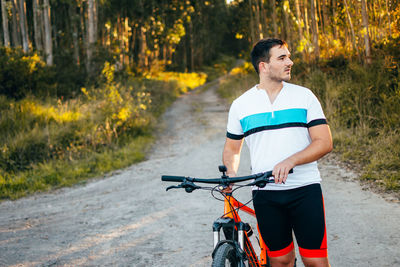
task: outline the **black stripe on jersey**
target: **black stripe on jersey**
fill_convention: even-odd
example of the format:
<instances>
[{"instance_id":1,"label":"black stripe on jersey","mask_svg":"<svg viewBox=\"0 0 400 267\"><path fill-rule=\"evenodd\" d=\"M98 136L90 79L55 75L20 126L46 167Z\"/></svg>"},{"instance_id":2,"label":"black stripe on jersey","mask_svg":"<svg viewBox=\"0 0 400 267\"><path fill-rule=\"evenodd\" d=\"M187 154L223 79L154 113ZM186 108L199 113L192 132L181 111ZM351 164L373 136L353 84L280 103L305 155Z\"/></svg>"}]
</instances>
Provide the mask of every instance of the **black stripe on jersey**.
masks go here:
<instances>
[{"instance_id":1,"label":"black stripe on jersey","mask_svg":"<svg viewBox=\"0 0 400 267\"><path fill-rule=\"evenodd\" d=\"M303 127L307 128L309 126L305 123L295 122L291 123L286 123L275 125L270 125L259 127L254 128L244 133L245 138L246 137L250 135L261 131L268 130L273 130L285 128L296 127Z\"/></svg>"},{"instance_id":2,"label":"black stripe on jersey","mask_svg":"<svg viewBox=\"0 0 400 267\"><path fill-rule=\"evenodd\" d=\"M327 124L327 120L325 119L318 119L310 121L307 125L308 128L318 125Z\"/></svg>"},{"instance_id":3,"label":"black stripe on jersey","mask_svg":"<svg viewBox=\"0 0 400 267\"><path fill-rule=\"evenodd\" d=\"M236 140L240 140L244 138L244 135L238 135L232 134L228 132L227 132L226 136L231 139Z\"/></svg>"}]
</instances>

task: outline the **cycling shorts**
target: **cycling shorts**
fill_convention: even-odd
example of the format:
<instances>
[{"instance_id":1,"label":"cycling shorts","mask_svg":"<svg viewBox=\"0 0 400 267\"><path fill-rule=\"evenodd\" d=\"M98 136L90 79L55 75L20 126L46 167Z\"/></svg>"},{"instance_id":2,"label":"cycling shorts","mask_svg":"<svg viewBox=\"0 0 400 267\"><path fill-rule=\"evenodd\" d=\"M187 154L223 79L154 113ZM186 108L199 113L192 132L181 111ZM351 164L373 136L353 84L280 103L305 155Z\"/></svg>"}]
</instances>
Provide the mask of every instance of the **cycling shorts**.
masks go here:
<instances>
[{"instance_id":1,"label":"cycling shorts","mask_svg":"<svg viewBox=\"0 0 400 267\"><path fill-rule=\"evenodd\" d=\"M259 228L262 238L266 245L269 257L279 257L287 254L294 248L293 241L292 231L294 232L301 256L313 258L327 257L327 243L324 206L323 198L320 184L313 184L302 187L288 190L253 190L253 202Z\"/></svg>"}]
</instances>

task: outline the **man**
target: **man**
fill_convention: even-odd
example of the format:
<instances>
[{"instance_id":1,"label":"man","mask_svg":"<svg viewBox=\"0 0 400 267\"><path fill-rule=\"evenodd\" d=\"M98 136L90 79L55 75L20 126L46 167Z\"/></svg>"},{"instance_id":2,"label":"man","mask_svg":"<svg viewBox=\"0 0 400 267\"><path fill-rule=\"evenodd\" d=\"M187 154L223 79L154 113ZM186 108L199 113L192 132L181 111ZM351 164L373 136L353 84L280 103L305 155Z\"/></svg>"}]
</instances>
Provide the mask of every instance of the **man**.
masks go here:
<instances>
[{"instance_id":1,"label":"man","mask_svg":"<svg viewBox=\"0 0 400 267\"><path fill-rule=\"evenodd\" d=\"M272 170L276 183L269 184L263 188L253 188L254 206L261 235L267 246L268 253L273 267L294 265L295 257L292 234L294 232L299 248L305 266L329 266L327 254L327 247L323 199L320 184L321 180L316 161L332 150L332 141L331 134L319 101L309 89L289 83L293 63L286 43L278 39L263 39L256 44L251 53L251 57L254 68L259 75L259 84L248 90L233 102L229 112L226 141L223 153L223 162L227 167L229 176L234 177L239 166L240 154L244 138L250 150L252 174ZM293 169L293 173L289 174L289 169Z\"/></svg>"}]
</instances>

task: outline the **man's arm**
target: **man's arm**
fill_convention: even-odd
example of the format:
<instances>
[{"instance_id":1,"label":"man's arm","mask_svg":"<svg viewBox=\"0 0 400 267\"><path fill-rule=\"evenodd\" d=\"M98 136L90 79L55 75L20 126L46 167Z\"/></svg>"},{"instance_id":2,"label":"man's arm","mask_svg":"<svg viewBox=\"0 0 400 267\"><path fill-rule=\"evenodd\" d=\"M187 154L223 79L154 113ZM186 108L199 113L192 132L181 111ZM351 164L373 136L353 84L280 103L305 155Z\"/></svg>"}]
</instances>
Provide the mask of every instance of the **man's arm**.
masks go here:
<instances>
[{"instance_id":1,"label":"man's arm","mask_svg":"<svg viewBox=\"0 0 400 267\"><path fill-rule=\"evenodd\" d=\"M226 138L226 140L223 152L223 163L227 168L227 175L231 177L237 176L236 175L240 161L240 155L244 139L236 140L228 138Z\"/></svg>"},{"instance_id":2,"label":"man's arm","mask_svg":"<svg viewBox=\"0 0 400 267\"><path fill-rule=\"evenodd\" d=\"M332 150L333 146L331 133L328 125L326 124L314 126L308 129L311 139L311 143L305 149L294 154L276 165L273 170L273 174L275 178L275 183L284 183L288 176L289 170L293 168L298 165L304 164L315 161L321 158Z\"/></svg>"}]
</instances>

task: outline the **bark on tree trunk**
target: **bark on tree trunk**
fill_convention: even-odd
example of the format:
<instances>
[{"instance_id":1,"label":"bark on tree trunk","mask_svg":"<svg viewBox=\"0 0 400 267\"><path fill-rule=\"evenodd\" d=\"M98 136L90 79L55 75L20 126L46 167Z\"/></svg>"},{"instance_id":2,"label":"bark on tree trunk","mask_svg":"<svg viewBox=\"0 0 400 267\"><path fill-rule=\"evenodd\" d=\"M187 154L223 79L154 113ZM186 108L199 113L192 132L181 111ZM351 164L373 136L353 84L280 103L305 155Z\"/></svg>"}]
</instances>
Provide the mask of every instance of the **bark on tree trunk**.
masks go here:
<instances>
[{"instance_id":1,"label":"bark on tree trunk","mask_svg":"<svg viewBox=\"0 0 400 267\"><path fill-rule=\"evenodd\" d=\"M88 36L86 49L87 51L87 57L86 68L88 73L91 74L92 70L92 59L94 46L95 42L94 21L95 7L94 0L88 0L87 4L88 8L88 12L87 19L88 17L87 34L87 38Z\"/></svg>"},{"instance_id":2,"label":"bark on tree trunk","mask_svg":"<svg viewBox=\"0 0 400 267\"><path fill-rule=\"evenodd\" d=\"M272 14L271 14L274 33L274 34L275 39L278 35L277 25L276 10L275 0L270 0L270 4L272 9Z\"/></svg>"},{"instance_id":3,"label":"bark on tree trunk","mask_svg":"<svg viewBox=\"0 0 400 267\"><path fill-rule=\"evenodd\" d=\"M9 47L10 45L10 39L8 25L8 16L6 8L6 2L5 0L1 0L2 17L3 27L4 41L4 45L5 47Z\"/></svg>"},{"instance_id":4,"label":"bark on tree trunk","mask_svg":"<svg viewBox=\"0 0 400 267\"><path fill-rule=\"evenodd\" d=\"M125 17L124 24L124 50L124 63L127 65L129 65L129 21L128 17Z\"/></svg>"},{"instance_id":5,"label":"bark on tree trunk","mask_svg":"<svg viewBox=\"0 0 400 267\"><path fill-rule=\"evenodd\" d=\"M41 13L39 9L39 0L33 0L33 18L34 34L35 46L37 50L42 50L43 46L42 45L42 41L41 34L42 36L39 20L41 16Z\"/></svg>"},{"instance_id":6,"label":"bark on tree trunk","mask_svg":"<svg viewBox=\"0 0 400 267\"><path fill-rule=\"evenodd\" d=\"M94 15L93 13L94 19L93 17L94 21L94 26L93 24L94 32L94 39L96 43L98 39L98 1L94 0L94 10L93 8Z\"/></svg>"},{"instance_id":7,"label":"bark on tree trunk","mask_svg":"<svg viewBox=\"0 0 400 267\"><path fill-rule=\"evenodd\" d=\"M266 19L266 15L264 5L264 0L260 0L261 12L261 19L262 29L263 37L267 36L267 30Z\"/></svg>"},{"instance_id":8,"label":"bark on tree trunk","mask_svg":"<svg viewBox=\"0 0 400 267\"><path fill-rule=\"evenodd\" d=\"M371 64L371 50L369 36L369 25L367 9L367 0L361 0L362 8L362 18L363 28L364 38L365 50L366 62L367 64Z\"/></svg>"},{"instance_id":9,"label":"bark on tree trunk","mask_svg":"<svg viewBox=\"0 0 400 267\"><path fill-rule=\"evenodd\" d=\"M189 25L190 29L190 38L189 42L190 46L190 71L193 72L194 70L194 59L195 59L194 55L195 51L194 46L194 40L193 27L192 20L191 20Z\"/></svg>"},{"instance_id":10,"label":"bark on tree trunk","mask_svg":"<svg viewBox=\"0 0 400 267\"><path fill-rule=\"evenodd\" d=\"M80 63L79 47L78 34L78 26L79 19L76 13L76 8L75 4L73 4L69 6L69 14L71 22L72 30L73 49L74 53L74 60L76 65L79 65Z\"/></svg>"},{"instance_id":11,"label":"bark on tree trunk","mask_svg":"<svg viewBox=\"0 0 400 267\"><path fill-rule=\"evenodd\" d=\"M256 38L255 35L255 25L253 15L253 7L252 0L249 0L249 3L250 7L249 5L250 15L250 25L251 41L252 45L254 43Z\"/></svg>"},{"instance_id":12,"label":"bark on tree trunk","mask_svg":"<svg viewBox=\"0 0 400 267\"><path fill-rule=\"evenodd\" d=\"M12 0L12 14L13 12L12 19L12 36L13 46L16 47L20 46L21 44L19 31L18 22L18 10L16 4L16 0Z\"/></svg>"},{"instance_id":13,"label":"bark on tree trunk","mask_svg":"<svg viewBox=\"0 0 400 267\"><path fill-rule=\"evenodd\" d=\"M388 34L389 36L388 37L390 38L392 33L391 32L391 19L389 10L388 5L388 0L386 0L385 3L386 7L386 11L388 18L388 28L389 34Z\"/></svg>"},{"instance_id":14,"label":"bark on tree trunk","mask_svg":"<svg viewBox=\"0 0 400 267\"><path fill-rule=\"evenodd\" d=\"M292 46L291 41L289 19L289 15L290 9L289 2L288 0L284 0L283 5L284 25L285 23L285 38L289 46L290 47Z\"/></svg>"},{"instance_id":15,"label":"bark on tree trunk","mask_svg":"<svg viewBox=\"0 0 400 267\"><path fill-rule=\"evenodd\" d=\"M45 47L46 61L47 65L52 66L53 64L53 57L52 38L50 18L50 9L49 0L44 0L43 5L44 24L45 36Z\"/></svg>"},{"instance_id":16,"label":"bark on tree trunk","mask_svg":"<svg viewBox=\"0 0 400 267\"><path fill-rule=\"evenodd\" d=\"M253 5L254 10L255 8L255 13L256 33L256 37L257 41L263 37L262 32L262 27L260 19L260 10L258 2L258 0L256 0L255 3L255 5Z\"/></svg>"},{"instance_id":17,"label":"bark on tree trunk","mask_svg":"<svg viewBox=\"0 0 400 267\"><path fill-rule=\"evenodd\" d=\"M348 0L344 0L346 12L350 27L351 32L352 42L353 50L356 51L357 55L358 56L359 56L358 49L356 45L356 38L353 25L352 22L351 17L348 6L347 1Z\"/></svg>"},{"instance_id":18,"label":"bark on tree trunk","mask_svg":"<svg viewBox=\"0 0 400 267\"><path fill-rule=\"evenodd\" d=\"M25 1L23 0L19 0L19 15L20 21L19 19L20 25L21 34L22 40L22 44L23 50L25 53L29 52L29 45L27 29L26 16Z\"/></svg>"},{"instance_id":19,"label":"bark on tree trunk","mask_svg":"<svg viewBox=\"0 0 400 267\"><path fill-rule=\"evenodd\" d=\"M335 40L338 40L339 42L339 34L337 22L338 21L337 10L337 4L336 0L332 0L332 4L333 8L332 7L333 15L333 31Z\"/></svg>"},{"instance_id":20,"label":"bark on tree trunk","mask_svg":"<svg viewBox=\"0 0 400 267\"><path fill-rule=\"evenodd\" d=\"M139 66L143 69L147 67L147 57L146 53L147 49L146 30L146 29L143 25L141 26L140 26L139 43Z\"/></svg>"},{"instance_id":21,"label":"bark on tree trunk","mask_svg":"<svg viewBox=\"0 0 400 267\"><path fill-rule=\"evenodd\" d=\"M310 8L311 17L312 27L312 37L314 49L314 56L317 61L319 60L319 52L318 35L318 31L317 16L316 11L315 0L311 0L310 3L311 3Z\"/></svg>"},{"instance_id":22,"label":"bark on tree trunk","mask_svg":"<svg viewBox=\"0 0 400 267\"><path fill-rule=\"evenodd\" d=\"M299 38L301 41L303 38L303 22L301 16L299 1L300 0L295 0L295 4L296 12L297 22Z\"/></svg>"},{"instance_id":23,"label":"bark on tree trunk","mask_svg":"<svg viewBox=\"0 0 400 267\"><path fill-rule=\"evenodd\" d=\"M304 18L305 28L306 36L308 40L307 41L309 40L310 32L309 26L309 22L308 9L307 2L305 2L304 5Z\"/></svg>"},{"instance_id":24,"label":"bark on tree trunk","mask_svg":"<svg viewBox=\"0 0 400 267\"><path fill-rule=\"evenodd\" d=\"M120 52L119 55L119 64L120 68L118 69L122 69L124 65L124 46L123 39L122 20L119 14L117 17L117 35L119 47Z\"/></svg>"},{"instance_id":25,"label":"bark on tree trunk","mask_svg":"<svg viewBox=\"0 0 400 267\"><path fill-rule=\"evenodd\" d=\"M322 0L322 4L321 2L322 7L320 7L322 14L323 24L322 22L323 27L323 31L324 33L328 33L327 28L328 28L330 24L329 23L327 7L328 5L327 0Z\"/></svg>"}]
</instances>

